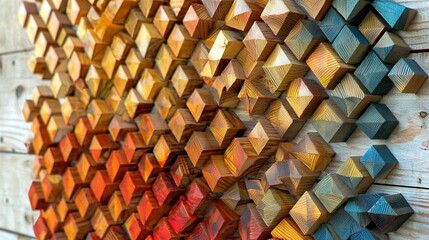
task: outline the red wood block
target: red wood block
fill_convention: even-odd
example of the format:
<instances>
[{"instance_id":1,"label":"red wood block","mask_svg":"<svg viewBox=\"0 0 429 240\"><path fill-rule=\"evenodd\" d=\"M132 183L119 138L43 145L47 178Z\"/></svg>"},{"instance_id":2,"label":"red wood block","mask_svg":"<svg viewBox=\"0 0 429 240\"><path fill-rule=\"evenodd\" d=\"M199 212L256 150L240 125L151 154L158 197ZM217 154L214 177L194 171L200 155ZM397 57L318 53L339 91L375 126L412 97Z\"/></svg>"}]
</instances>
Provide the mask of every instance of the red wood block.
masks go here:
<instances>
[{"instance_id":1,"label":"red wood block","mask_svg":"<svg viewBox=\"0 0 429 240\"><path fill-rule=\"evenodd\" d=\"M170 173L177 187L186 187L196 175L200 172L201 172L199 168L194 168L187 155L179 155L176 159L170 170Z\"/></svg>"},{"instance_id":2,"label":"red wood block","mask_svg":"<svg viewBox=\"0 0 429 240\"><path fill-rule=\"evenodd\" d=\"M35 222L33 228L34 233L37 239L43 240L48 239L50 239L51 235L52 235L48 228L46 223L40 214L39 216Z\"/></svg>"},{"instance_id":3,"label":"red wood block","mask_svg":"<svg viewBox=\"0 0 429 240\"><path fill-rule=\"evenodd\" d=\"M40 156L38 156L36 155L33 161L33 178L36 179L41 179L40 175L42 172L46 172L46 169L44 165L43 158Z\"/></svg>"},{"instance_id":4,"label":"red wood block","mask_svg":"<svg viewBox=\"0 0 429 240\"><path fill-rule=\"evenodd\" d=\"M149 190L150 191L145 191L139 203L137 208L140 219L143 225L151 229L155 226L163 215L167 214L169 210L169 206L160 206L153 192Z\"/></svg>"},{"instance_id":5,"label":"red wood block","mask_svg":"<svg viewBox=\"0 0 429 240\"><path fill-rule=\"evenodd\" d=\"M118 225L114 225L109 228L108 229L106 233L104 238L102 239L109 240L119 240L128 239L128 237L126 233L124 231L122 227L123 226Z\"/></svg>"},{"instance_id":6,"label":"red wood block","mask_svg":"<svg viewBox=\"0 0 429 240\"><path fill-rule=\"evenodd\" d=\"M43 160L44 165L49 175L50 174L63 174L68 165L63 159L60 149L57 147L49 147L46 151Z\"/></svg>"},{"instance_id":7,"label":"red wood block","mask_svg":"<svg viewBox=\"0 0 429 240\"><path fill-rule=\"evenodd\" d=\"M75 201L77 208L78 211L80 215L78 215L84 219L88 219L92 216L96 209L100 204L97 200L92 191L90 188L82 188L77 192L76 196Z\"/></svg>"},{"instance_id":8,"label":"red wood block","mask_svg":"<svg viewBox=\"0 0 429 240\"><path fill-rule=\"evenodd\" d=\"M72 161L76 161L81 152L81 146L78 141L75 134L73 133L69 133L60 141L59 145L63 159L68 163Z\"/></svg>"},{"instance_id":9,"label":"red wood block","mask_svg":"<svg viewBox=\"0 0 429 240\"><path fill-rule=\"evenodd\" d=\"M98 202L107 202L114 191L118 189L118 184L111 181L109 175L106 170L98 170L95 175L90 184L90 187L94 195Z\"/></svg>"},{"instance_id":10,"label":"red wood block","mask_svg":"<svg viewBox=\"0 0 429 240\"><path fill-rule=\"evenodd\" d=\"M152 190L155 194L155 198L157 199L158 203L160 206L164 206L170 204L172 200L173 200L177 197L183 192L182 189L178 188L175 184L171 176L168 172L162 172L160 173L159 173L155 181L152 186Z\"/></svg>"},{"instance_id":11,"label":"red wood block","mask_svg":"<svg viewBox=\"0 0 429 240\"><path fill-rule=\"evenodd\" d=\"M64 224L64 231L66 234L68 239L71 240L76 240L83 239L87 233L93 230L89 220L84 219L80 217L78 213L72 213L70 214L69 214Z\"/></svg>"},{"instance_id":12,"label":"red wood block","mask_svg":"<svg viewBox=\"0 0 429 240\"><path fill-rule=\"evenodd\" d=\"M146 190L150 190L151 189L151 185L144 182L144 181L139 172L129 172L131 171L127 172L123 178L122 181L119 186L120 191L127 206L134 203L137 203L138 201Z\"/></svg>"},{"instance_id":13,"label":"red wood block","mask_svg":"<svg viewBox=\"0 0 429 240\"><path fill-rule=\"evenodd\" d=\"M56 205L52 204L50 204L48 208L44 211L43 212L45 221L48 228L51 233L54 233L60 231L62 227L62 224L59 216L56 209Z\"/></svg>"},{"instance_id":14,"label":"red wood block","mask_svg":"<svg viewBox=\"0 0 429 240\"><path fill-rule=\"evenodd\" d=\"M99 237L103 238L107 231L110 226L115 224L115 223L108 210L107 206L98 206L97 209L92 217L90 221L93 228L95 232Z\"/></svg>"},{"instance_id":15,"label":"red wood block","mask_svg":"<svg viewBox=\"0 0 429 240\"><path fill-rule=\"evenodd\" d=\"M155 179L159 172L166 171L167 169L161 167L158 162L155 156L151 153L147 153L145 154L144 154L140 161L138 165L139 171L142 176L144 181L148 183L152 183Z\"/></svg>"},{"instance_id":16,"label":"red wood block","mask_svg":"<svg viewBox=\"0 0 429 240\"><path fill-rule=\"evenodd\" d=\"M199 223L194 229L187 239L190 240L201 240L210 239L206 225L203 223Z\"/></svg>"},{"instance_id":17,"label":"red wood block","mask_svg":"<svg viewBox=\"0 0 429 240\"><path fill-rule=\"evenodd\" d=\"M170 131L167 124L158 113L151 113L149 114L142 114L139 120L138 127L140 131L142 134L144 140L147 145L151 145L153 146L158 140L160 136L164 134L168 134Z\"/></svg>"},{"instance_id":18,"label":"red wood block","mask_svg":"<svg viewBox=\"0 0 429 240\"><path fill-rule=\"evenodd\" d=\"M92 139L89 149L93 157L98 164L102 164L106 163L106 161L110 154L111 150L117 149L121 146L114 141L110 135L111 134L96 134Z\"/></svg>"},{"instance_id":19,"label":"red wood block","mask_svg":"<svg viewBox=\"0 0 429 240\"><path fill-rule=\"evenodd\" d=\"M222 150L216 142L216 140L211 132L194 132L189 140L186 145L185 149L191 161L195 167L202 167L205 163L210 157L211 155L222 154Z\"/></svg>"},{"instance_id":20,"label":"red wood block","mask_svg":"<svg viewBox=\"0 0 429 240\"><path fill-rule=\"evenodd\" d=\"M101 240L101 238L94 232L89 232L86 236L85 240Z\"/></svg>"},{"instance_id":21,"label":"red wood block","mask_svg":"<svg viewBox=\"0 0 429 240\"><path fill-rule=\"evenodd\" d=\"M68 167L63 176L63 187L65 196L67 200L71 200L77 191L79 189L83 187L88 186L88 183L83 182L80 176L79 172L76 167Z\"/></svg>"},{"instance_id":22,"label":"red wood block","mask_svg":"<svg viewBox=\"0 0 429 240\"><path fill-rule=\"evenodd\" d=\"M129 236L132 240L136 240L143 239L148 236L151 232L149 229L142 225L142 224L137 213L132 213L129 218L125 221L124 226Z\"/></svg>"},{"instance_id":23,"label":"red wood block","mask_svg":"<svg viewBox=\"0 0 429 240\"><path fill-rule=\"evenodd\" d=\"M213 194L210 189L206 182L203 178L197 178L192 181L187 190L185 196L185 203L189 210L191 215L200 216L204 216L213 199L217 196Z\"/></svg>"},{"instance_id":24,"label":"red wood block","mask_svg":"<svg viewBox=\"0 0 429 240\"><path fill-rule=\"evenodd\" d=\"M183 233L187 233L191 231L195 226L198 222L198 218L190 213L190 212L182 199L179 199L173 207L170 212L167 218L167 220L173 230L176 234Z\"/></svg>"},{"instance_id":25,"label":"red wood block","mask_svg":"<svg viewBox=\"0 0 429 240\"><path fill-rule=\"evenodd\" d=\"M48 205L44 198L42 187L42 185L40 181L36 181L34 180L31 184L28 193L28 197L30 201L31 208L34 210L39 209L45 209Z\"/></svg>"},{"instance_id":26,"label":"red wood block","mask_svg":"<svg viewBox=\"0 0 429 240\"><path fill-rule=\"evenodd\" d=\"M114 141L123 141L125 137L128 132L132 132L137 130L137 126L132 122L128 122L126 121L122 118L117 115L111 120L111 121L109 125L109 131Z\"/></svg>"},{"instance_id":27,"label":"red wood block","mask_svg":"<svg viewBox=\"0 0 429 240\"><path fill-rule=\"evenodd\" d=\"M83 152L78 161L76 167L83 182L88 183L90 183L96 172L97 168L97 164L90 153L86 152Z\"/></svg>"},{"instance_id":28,"label":"red wood block","mask_svg":"<svg viewBox=\"0 0 429 240\"><path fill-rule=\"evenodd\" d=\"M116 223L122 223L129 217L131 213L135 212L137 205L136 203L134 206L127 206L120 192L121 191L115 191L111 197L110 198L108 205L108 209L113 219Z\"/></svg>"},{"instance_id":29,"label":"red wood block","mask_svg":"<svg viewBox=\"0 0 429 240\"><path fill-rule=\"evenodd\" d=\"M63 232L57 232L53 234L51 238L51 240L66 240L67 238L66 234Z\"/></svg>"},{"instance_id":30,"label":"red wood block","mask_svg":"<svg viewBox=\"0 0 429 240\"><path fill-rule=\"evenodd\" d=\"M72 213L70 212L75 212L77 211L77 207L75 203L76 202L69 202L64 198L62 198L57 205L56 209L59 217L60 222L64 223L68 214Z\"/></svg>"},{"instance_id":31,"label":"red wood block","mask_svg":"<svg viewBox=\"0 0 429 240\"><path fill-rule=\"evenodd\" d=\"M88 146L89 142L90 143L95 132L92 127L87 117L83 117L79 119L75 127L74 132L79 143L83 146Z\"/></svg>"},{"instance_id":32,"label":"red wood block","mask_svg":"<svg viewBox=\"0 0 429 240\"><path fill-rule=\"evenodd\" d=\"M125 154L126 160L130 163L138 163L141 158L143 154L151 150L150 146L146 145L140 132L128 132L125 136L124 140L122 144L122 148Z\"/></svg>"},{"instance_id":33,"label":"red wood block","mask_svg":"<svg viewBox=\"0 0 429 240\"><path fill-rule=\"evenodd\" d=\"M43 179L41 183L41 185L43 192L44 197L46 202L52 203L57 201L57 199L61 197L61 193L63 190L62 180L62 176L60 175L46 175Z\"/></svg>"},{"instance_id":34,"label":"red wood block","mask_svg":"<svg viewBox=\"0 0 429 240\"><path fill-rule=\"evenodd\" d=\"M229 237L234 234L238 227L238 223L240 216L223 203L223 202L219 200L214 202L209 210L206 215L204 221L207 227L210 239L225 239Z\"/></svg>"},{"instance_id":35,"label":"red wood block","mask_svg":"<svg viewBox=\"0 0 429 240\"><path fill-rule=\"evenodd\" d=\"M167 135L162 135L159 139L155 145L153 149L153 153L155 156L161 167L164 167L170 165L173 160L181 153L183 152L183 145L177 142L176 138L171 134Z\"/></svg>"},{"instance_id":36,"label":"red wood block","mask_svg":"<svg viewBox=\"0 0 429 240\"><path fill-rule=\"evenodd\" d=\"M131 164L126 160L125 155L122 150L115 150L110 154L109 158L106 163L105 167L111 181L115 183L120 183L121 180L124 176L127 171L129 171L133 170L137 168L135 164Z\"/></svg>"},{"instance_id":37,"label":"red wood block","mask_svg":"<svg viewBox=\"0 0 429 240\"><path fill-rule=\"evenodd\" d=\"M162 218L158 223L156 227L154 228L153 233L153 239L156 240L163 240L168 239L173 240L177 240L181 239L181 236L175 233L172 228L168 222L166 218Z\"/></svg>"}]
</instances>

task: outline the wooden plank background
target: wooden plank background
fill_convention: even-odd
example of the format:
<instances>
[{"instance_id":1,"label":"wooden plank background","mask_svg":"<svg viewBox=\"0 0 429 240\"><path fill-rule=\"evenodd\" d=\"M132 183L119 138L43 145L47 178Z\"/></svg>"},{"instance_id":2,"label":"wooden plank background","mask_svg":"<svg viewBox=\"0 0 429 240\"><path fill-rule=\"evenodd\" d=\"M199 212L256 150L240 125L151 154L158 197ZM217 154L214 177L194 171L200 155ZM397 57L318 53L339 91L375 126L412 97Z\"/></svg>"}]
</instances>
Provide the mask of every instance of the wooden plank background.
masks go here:
<instances>
[{"instance_id":1,"label":"wooden plank background","mask_svg":"<svg viewBox=\"0 0 429 240\"><path fill-rule=\"evenodd\" d=\"M28 40L26 34L18 24L16 14L20 0L0 0L0 16L10 16L1 19L0 24L0 175L0 239L4 240L27 239L33 235L32 227L36 214L31 211L27 197L27 192L32 176L32 162L33 156L25 154L25 139L30 136L29 125L22 120L21 111L24 100L31 97L31 91L34 86L47 83L30 74L27 68L27 60L31 54L32 46ZM392 110L400 123L387 141L369 140L360 130L356 130L346 143L331 144L338 154L326 172L334 172L350 156L358 156L363 154L371 144L386 143L399 160L399 165L387 179L379 180L370 188L371 192L402 193L410 203L416 212L398 232L390 234L391 239L429 239L429 141L428 116L424 117L425 113L429 113L429 81L427 81L418 94L403 94L394 89L381 100ZM412 48L413 52L410 57L416 60L425 70L429 75L429 0L394 0L419 11L418 15L408 31L399 33ZM306 132L315 130L307 123L296 140L300 139Z\"/></svg>"}]
</instances>

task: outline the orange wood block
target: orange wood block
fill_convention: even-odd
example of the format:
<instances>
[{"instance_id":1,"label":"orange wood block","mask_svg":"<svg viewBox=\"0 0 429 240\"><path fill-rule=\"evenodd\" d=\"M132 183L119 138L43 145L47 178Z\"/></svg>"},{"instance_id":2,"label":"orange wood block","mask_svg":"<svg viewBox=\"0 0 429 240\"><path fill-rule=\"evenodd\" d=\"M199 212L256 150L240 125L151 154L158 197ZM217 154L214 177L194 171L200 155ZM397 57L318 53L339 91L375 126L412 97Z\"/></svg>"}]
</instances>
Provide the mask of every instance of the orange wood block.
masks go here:
<instances>
[{"instance_id":1,"label":"orange wood block","mask_svg":"<svg viewBox=\"0 0 429 240\"><path fill-rule=\"evenodd\" d=\"M104 203L108 202L109 199L113 192L118 189L118 184L111 181L109 175L106 170L98 170L92 180L90 184L90 188L94 194L95 199L99 202L103 202Z\"/></svg>"},{"instance_id":2,"label":"orange wood block","mask_svg":"<svg viewBox=\"0 0 429 240\"><path fill-rule=\"evenodd\" d=\"M134 204L132 203L137 203L142 196L144 192L144 191L149 190L151 189L151 185L146 183L141 176L142 175L138 172L134 172L128 171L123 178L122 181L119 186L121 193L126 204L127 205Z\"/></svg>"}]
</instances>

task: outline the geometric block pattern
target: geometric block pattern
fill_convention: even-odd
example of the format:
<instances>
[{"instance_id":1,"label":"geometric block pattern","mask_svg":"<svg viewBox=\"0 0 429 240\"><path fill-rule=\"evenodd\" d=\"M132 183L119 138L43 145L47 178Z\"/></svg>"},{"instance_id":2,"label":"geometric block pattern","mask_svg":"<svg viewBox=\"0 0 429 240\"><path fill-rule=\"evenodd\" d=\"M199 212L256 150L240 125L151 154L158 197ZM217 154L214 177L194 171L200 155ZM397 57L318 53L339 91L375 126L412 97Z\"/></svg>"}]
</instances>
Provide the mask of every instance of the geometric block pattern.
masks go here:
<instances>
[{"instance_id":1,"label":"geometric block pattern","mask_svg":"<svg viewBox=\"0 0 429 240\"><path fill-rule=\"evenodd\" d=\"M393 114L385 104L371 104L356 122L357 126L371 139L387 139L391 133L398 124L398 120L396 118Z\"/></svg>"}]
</instances>

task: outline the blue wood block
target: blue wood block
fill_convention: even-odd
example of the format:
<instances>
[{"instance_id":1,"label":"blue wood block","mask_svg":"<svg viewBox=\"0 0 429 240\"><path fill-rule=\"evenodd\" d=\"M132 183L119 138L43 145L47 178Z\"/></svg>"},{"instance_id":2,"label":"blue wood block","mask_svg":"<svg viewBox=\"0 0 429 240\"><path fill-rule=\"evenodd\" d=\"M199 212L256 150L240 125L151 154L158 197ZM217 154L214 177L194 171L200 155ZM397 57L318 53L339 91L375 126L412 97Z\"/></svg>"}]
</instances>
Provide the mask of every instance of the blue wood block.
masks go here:
<instances>
[{"instance_id":1,"label":"blue wood block","mask_svg":"<svg viewBox=\"0 0 429 240\"><path fill-rule=\"evenodd\" d=\"M335 0L332 2L332 6L343 16L346 21L350 22L354 22L360 20L363 14L364 14L368 11L365 11L370 4L370 0Z\"/></svg>"},{"instance_id":2,"label":"blue wood block","mask_svg":"<svg viewBox=\"0 0 429 240\"><path fill-rule=\"evenodd\" d=\"M384 233L393 232L400 228L402 225L414 212L413 210L402 194L395 194L381 197L368 212L372 220L380 231Z\"/></svg>"},{"instance_id":3,"label":"blue wood block","mask_svg":"<svg viewBox=\"0 0 429 240\"><path fill-rule=\"evenodd\" d=\"M333 214L331 218L328 222L337 235L338 235L339 239L345 240L355 233L361 231L363 228L342 208L341 208Z\"/></svg>"},{"instance_id":4,"label":"blue wood block","mask_svg":"<svg viewBox=\"0 0 429 240\"><path fill-rule=\"evenodd\" d=\"M428 76L426 73L419 65L416 61L412 59L402 58L395 64L391 70L388 75L398 90L403 93L417 93L418 91L426 80Z\"/></svg>"},{"instance_id":5,"label":"blue wood block","mask_svg":"<svg viewBox=\"0 0 429 240\"><path fill-rule=\"evenodd\" d=\"M350 199L345 206L344 209L350 216L354 218L356 222L358 222L360 226L365 227L367 227L372 221L369 216L368 212L380 198L381 197L387 195L385 194L379 193L376 193L372 194L362 194Z\"/></svg>"},{"instance_id":6,"label":"blue wood block","mask_svg":"<svg viewBox=\"0 0 429 240\"><path fill-rule=\"evenodd\" d=\"M339 239L337 235L330 225L326 223L323 223L313 235L314 240L337 240Z\"/></svg>"},{"instance_id":7,"label":"blue wood block","mask_svg":"<svg viewBox=\"0 0 429 240\"><path fill-rule=\"evenodd\" d=\"M370 94L383 95L389 92L393 86L392 82L387 76L387 75L391 68L391 66L386 64L379 58L375 52L371 51L357 68L354 74L368 91Z\"/></svg>"},{"instance_id":8,"label":"blue wood block","mask_svg":"<svg viewBox=\"0 0 429 240\"><path fill-rule=\"evenodd\" d=\"M406 30L413 20L417 13L417 11L406 7L390 0L374 0L372 4L374 8L384 19L388 23L391 28L398 30Z\"/></svg>"},{"instance_id":9,"label":"blue wood block","mask_svg":"<svg viewBox=\"0 0 429 240\"><path fill-rule=\"evenodd\" d=\"M361 157L361 161L373 179L381 178L385 178L394 168L398 163L397 159L391 152L386 145L374 145Z\"/></svg>"},{"instance_id":10,"label":"blue wood block","mask_svg":"<svg viewBox=\"0 0 429 240\"><path fill-rule=\"evenodd\" d=\"M389 239L387 235L382 233L367 229L364 229L350 236L350 240L387 240Z\"/></svg>"},{"instance_id":11,"label":"blue wood block","mask_svg":"<svg viewBox=\"0 0 429 240\"><path fill-rule=\"evenodd\" d=\"M344 19L342 17L334 8L330 8L329 10L319 25L321 29L330 42L333 42L336 37L339 33L346 23Z\"/></svg>"},{"instance_id":12,"label":"blue wood block","mask_svg":"<svg viewBox=\"0 0 429 240\"><path fill-rule=\"evenodd\" d=\"M371 104L356 122L357 126L371 139L387 139L398 124L399 122L390 110L385 104Z\"/></svg>"},{"instance_id":13,"label":"blue wood block","mask_svg":"<svg viewBox=\"0 0 429 240\"><path fill-rule=\"evenodd\" d=\"M349 25L345 25L335 39L332 45L341 58L348 64L356 64L360 63L367 53L370 47L370 44L366 38L362 34L357 27Z\"/></svg>"},{"instance_id":14,"label":"blue wood block","mask_svg":"<svg viewBox=\"0 0 429 240\"><path fill-rule=\"evenodd\" d=\"M393 33L389 32L385 32L375 45L373 49L375 53L379 56L381 60L388 64L392 65L399 61L399 59L404 58L408 56L411 50L407 43L403 42L405 41L397 35Z\"/></svg>"}]
</instances>

